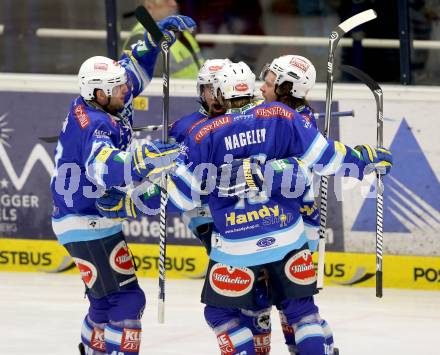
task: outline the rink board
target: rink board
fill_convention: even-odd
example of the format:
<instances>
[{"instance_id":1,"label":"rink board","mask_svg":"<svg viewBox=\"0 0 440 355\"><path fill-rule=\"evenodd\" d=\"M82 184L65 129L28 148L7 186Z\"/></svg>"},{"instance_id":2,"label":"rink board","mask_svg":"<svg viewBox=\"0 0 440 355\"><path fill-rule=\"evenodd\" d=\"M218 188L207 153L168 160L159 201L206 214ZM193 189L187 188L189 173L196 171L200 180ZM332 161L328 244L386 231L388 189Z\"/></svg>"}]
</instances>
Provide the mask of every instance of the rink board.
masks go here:
<instances>
[{"instance_id":1,"label":"rink board","mask_svg":"<svg viewBox=\"0 0 440 355\"><path fill-rule=\"evenodd\" d=\"M36 272L57 273L77 273L76 269L64 248L55 241L0 239L0 271ZM384 255L384 286L392 288L424 289L429 290L440 290L440 257L398 256ZM328 252L326 254L325 281L327 285L374 287L375 283L375 254L363 254ZM207 264L207 258L204 247L198 246L184 246L168 245L167 250L167 278L200 278L204 276ZM158 261L159 249L157 245L131 243L130 248L133 253L138 269L137 274L141 277L158 277Z\"/></svg>"}]
</instances>

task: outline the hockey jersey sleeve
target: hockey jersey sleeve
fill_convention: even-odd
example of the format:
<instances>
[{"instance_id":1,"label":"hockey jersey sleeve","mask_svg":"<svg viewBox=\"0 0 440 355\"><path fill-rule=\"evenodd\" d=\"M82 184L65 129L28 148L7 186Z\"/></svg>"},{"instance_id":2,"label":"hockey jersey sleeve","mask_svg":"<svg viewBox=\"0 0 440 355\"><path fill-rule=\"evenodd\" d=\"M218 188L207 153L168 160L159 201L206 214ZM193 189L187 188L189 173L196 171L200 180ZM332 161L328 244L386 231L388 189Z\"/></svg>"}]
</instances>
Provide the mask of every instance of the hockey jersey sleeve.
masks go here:
<instances>
[{"instance_id":1,"label":"hockey jersey sleeve","mask_svg":"<svg viewBox=\"0 0 440 355\"><path fill-rule=\"evenodd\" d=\"M133 45L131 50L125 50L119 62L127 71L132 85L132 90L133 98L141 94L151 80L159 51L159 46L154 47L146 45L145 41L139 41Z\"/></svg>"},{"instance_id":2,"label":"hockey jersey sleeve","mask_svg":"<svg viewBox=\"0 0 440 355\"><path fill-rule=\"evenodd\" d=\"M297 115L293 122L295 139L299 153L297 157L301 159L310 170L319 175L329 175L342 174L344 176L350 176L362 180L364 174L364 170L366 165L358 152L338 141L327 139L316 129L310 123L303 115ZM289 158L290 161L295 158Z\"/></svg>"},{"instance_id":3,"label":"hockey jersey sleeve","mask_svg":"<svg viewBox=\"0 0 440 355\"><path fill-rule=\"evenodd\" d=\"M117 138L115 132L112 128L110 122L105 120L100 120L93 123L83 138L83 162L88 179L100 187L106 190L114 186L122 186L131 181L131 174L130 153L116 148ZM126 180L124 175L128 175Z\"/></svg>"},{"instance_id":4,"label":"hockey jersey sleeve","mask_svg":"<svg viewBox=\"0 0 440 355\"><path fill-rule=\"evenodd\" d=\"M210 190L214 188L215 182L210 179L214 179L217 173L215 166L209 163L210 148L209 144L196 144L194 138L190 135L185 140L182 146L182 152L176 160L176 168L173 174L169 175L168 186L169 199L174 205L182 211L188 211L201 206L205 201L204 201ZM206 143L209 138L203 142Z\"/></svg>"}]
</instances>

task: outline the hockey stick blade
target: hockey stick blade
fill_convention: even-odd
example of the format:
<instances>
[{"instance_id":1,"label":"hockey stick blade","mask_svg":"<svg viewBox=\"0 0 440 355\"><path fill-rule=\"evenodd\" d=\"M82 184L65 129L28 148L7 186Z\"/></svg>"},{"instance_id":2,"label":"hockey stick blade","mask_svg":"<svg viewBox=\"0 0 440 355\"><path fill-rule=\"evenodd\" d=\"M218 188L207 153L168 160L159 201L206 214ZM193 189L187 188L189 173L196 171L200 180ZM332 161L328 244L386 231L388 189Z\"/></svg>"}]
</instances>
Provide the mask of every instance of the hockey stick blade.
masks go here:
<instances>
[{"instance_id":1,"label":"hockey stick blade","mask_svg":"<svg viewBox=\"0 0 440 355\"><path fill-rule=\"evenodd\" d=\"M356 27L361 25L378 17L375 11L371 9L369 9L353 16L343 22L338 26L342 31L344 34L350 31Z\"/></svg>"},{"instance_id":2,"label":"hockey stick blade","mask_svg":"<svg viewBox=\"0 0 440 355\"><path fill-rule=\"evenodd\" d=\"M142 6L138 6L135 10L135 17L150 34L155 42L158 43L162 40L163 36L162 32L157 25L155 21L147 10Z\"/></svg>"},{"instance_id":3,"label":"hockey stick blade","mask_svg":"<svg viewBox=\"0 0 440 355\"><path fill-rule=\"evenodd\" d=\"M377 90L381 90L381 88L376 81L367 74L359 69L355 67L348 65L341 65L341 70L353 76L368 86L371 91L374 92Z\"/></svg>"}]
</instances>

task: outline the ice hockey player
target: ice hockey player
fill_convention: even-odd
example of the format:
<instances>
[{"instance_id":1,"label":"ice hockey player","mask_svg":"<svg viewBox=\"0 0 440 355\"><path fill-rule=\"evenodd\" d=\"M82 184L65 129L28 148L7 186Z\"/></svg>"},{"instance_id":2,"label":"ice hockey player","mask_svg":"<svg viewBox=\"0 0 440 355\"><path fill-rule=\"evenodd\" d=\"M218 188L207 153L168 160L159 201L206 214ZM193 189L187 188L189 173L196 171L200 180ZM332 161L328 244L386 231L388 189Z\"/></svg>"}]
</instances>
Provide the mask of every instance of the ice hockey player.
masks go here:
<instances>
[{"instance_id":1,"label":"ice hockey player","mask_svg":"<svg viewBox=\"0 0 440 355\"><path fill-rule=\"evenodd\" d=\"M180 204L183 209L190 208L189 198L196 200L195 192L203 193L201 186L206 182L209 187L210 165L204 171L197 170L201 163L210 163L215 167L222 165L227 153L236 159L264 155L272 170L274 190L264 190L259 194L245 198L233 197L221 197L211 192L209 202L214 224L209 266L201 300L206 304L205 317L208 323L215 331L222 354L255 354L252 332L241 322L238 309L251 309L256 306L252 291L258 274L263 264L268 273L269 287L275 302L285 314L288 324L294 328L297 347L301 354L325 354L325 339L317 308L312 297L316 292L316 277L300 212L301 204L297 198L286 198L279 190L282 183L279 176L290 169L295 180L307 182L310 177L303 169L320 165L319 172L334 173L345 163L355 164L362 174L367 162L351 149L338 142L327 141L304 117L284 104L277 102L255 106L251 103L254 76L244 63L234 63L219 72L214 81L214 92L221 106L227 109L226 114L197 126L185 142L187 149L172 179L177 188L169 187L169 193L175 204ZM244 173L248 184L253 185L254 175ZM302 162L294 161L294 156L300 157Z\"/></svg>"},{"instance_id":2,"label":"ice hockey player","mask_svg":"<svg viewBox=\"0 0 440 355\"><path fill-rule=\"evenodd\" d=\"M170 134L172 140L182 142L186 137L197 125L215 117L224 112L222 107L219 111L219 106L215 101L212 90L213 74L222 69L226 63L230 63L229 59L213 59L207 60L199 72L197 82L197 90L201 106L199 110L176 121L171 125ZM270 300L266 298L267 292L266 281L261 277L265 274L257 276L261 279L255 291L255 297L259 299L259 307L251 310L241 310L241 318L249 327L254 335L255 352L261 355L269 354L271 333L270 316L271 307ZM120 219L142 217L143 213L127 196L123 191L113 190L97 200L96 206L103 216ZM182 214L183 220L196 237L198 237L206 248L209 255L213 222L208 206L204 204ZM149 203L152 209L158 207L159 201L158 196L159 188L149 188L141 198L150 199ZM286 342L289 342L293 338L291 329L287 334ZM313 205L313 200L311 205L303 206L303 209L310 212ZM170 203L167 209L172 210L177 209ZM311 219L306 213L303 220ZM151 201L152 197L156 197L156 202Z\"/></svg>"},{"instance_id":3,"label":"ice hockey player","mask_svg":"<svg viewBox=\"0 0 440 355\"><path fill-rule=\"evenodd\" d=\"M314 114L314 111L306 99L306 96L313 87L316 79L316 71L314 66L307 58L296 55L289 55L280 57L275 59L264 67L260 75L263 84L260 88L265 103L270 103L276 101L281 102L295 110L301 115L307 118L316 130L317 126ZM306 191L303 197L303 205L300 209L306 234L308 239L308 246L311 252L316 251L319 237L318 233L319 225L319 212L314 201L313 187L309 187ZM290 354L298 354L298 350L295 342L294 330L289 325L282 311L279 311L280 318L286 344ZM331 354L337 354L339 349L334 349L333 340L333 334L327 322L321 318L321 324L325 338L326 353ZM242 162L238 159L234 163L241 166ZM246 312L253 315L253 310ZM291 63L299 63L295 66Z\"/></svg>"},{"instance_id":4,"label":"ice hockey player","mask_svg":"<svg viewBox=\"0 0 440 355\"><path fill-rule=\"evenodd\" d=\"M156 143L129 150L132 136L133 110L132 100L141 93L150 81L159 48L146 32L143 42L139 42L117 62L109 58L98 56L89 58L82 64L78 76L81 95L72 101L70 111L65 120L55 152L55 168L51 183L54 207L52 218L53 229L60 243L65 247L76 263L86 287L86 294L91 305L82 325L80 352L91 355L112 354L138 354L141 340L141 317L146 302L144 293L138 285L131 256L123 235L121 222L101 217L95 206L95 199L112 186L124 186L172 167L178 151L177 146ZM186 30L195 26L193 19L183 16L172 16L163 20L158 24L170 45L175 39L173 32Z\"/></svg>"},{"instance_id":5,"label":"ice hockey player","mask_svg":"<svg viewBox=\"0 0 440 355\"><path fill-rule=\"evenodd\" d=\"M217 198L211 193L209 203L215 224L209 270L203 293L203 300L207 304L205 316L217 333L220 346L224 353L237 354L243 351L249 354L255 354L251 330L241 323L238 308L252 309L256 306L252 290L261 265L266 263L271 291L284 312L290 325L302 328L295 336L311 335L298 342L298 351L305 353L324 354L324 337L312 296L316 292L314 268L306 245L307 239L299 212L301 206L296 199L287 199L281 193L272 194L270 200L264 193L252 198ZM234 104L243 109L230 108L227 114L197 126L186 141L188 148L182 156L182 162L194 164L190 165L181 164L173 179L180 189L169 188L170 197L184 210L192 208L190 202L197 187L206 177L195 175L197 164L211 162L217 167L223 163L225 153L232 150L237 158L264 153L268 159L297 155L306 157L311 152L322 159L317 159L309 165L320 163L327 169L335 156L341 165L344 161L358 164L362 171L366 164L357 154L344 154L350 148L331 142L317 144L323 137L297 112L280 103L256 106L248 103L253 94L254 77L247 66L240 62L220 72L214 88L221 104ZM296 178L308 180L299 162L290 158L289 165L279 161L270 162L276 172L273 182L279 181L279 172L293 170ZM275 136L294 136L296 140L278 140L274 150L266 133L270 134L272 141ZM309 317L298 317L302 311ZM310 335L309 330L318 332Z\"/></svg>"}]
</instances>

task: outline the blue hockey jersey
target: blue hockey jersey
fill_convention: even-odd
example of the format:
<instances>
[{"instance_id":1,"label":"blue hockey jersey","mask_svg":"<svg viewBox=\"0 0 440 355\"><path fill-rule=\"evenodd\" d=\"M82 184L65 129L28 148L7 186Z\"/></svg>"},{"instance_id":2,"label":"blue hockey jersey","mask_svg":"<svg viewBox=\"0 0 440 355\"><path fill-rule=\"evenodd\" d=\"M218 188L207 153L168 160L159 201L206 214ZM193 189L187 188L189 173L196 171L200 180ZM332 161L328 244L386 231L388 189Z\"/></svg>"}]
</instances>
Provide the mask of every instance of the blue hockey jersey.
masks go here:
<instances>
[{"instance_id":1,"label":"blue hockey jersey","mask_svg":"<svg viewBox=\"0 0 440 355\"><path fill-rule=\"evenodd\" d=\"M127 151L132 138L133 110L132 102L134 97L138 96L145 88L151 79L157 55L158 48L147 52L143 43L139 42L130 52L126 52L118 63L126 69L130 84L130 89L126 95L124 108L116 115L109 114L90 101L85 101L82 97L78 97L72 101L69 113L65 119L55 152L55 167L51 182L51 187L54 207L52 217L52 223L53 229L60 243L64 244L70 242L91 240L103 238L114 234L122 230L122 223L101 216L95 206L95 199L112 186L120 186L125 184L124 173L124 164L129 153Z\"/></svg>"},{"instance_id":2,"label":"blue hockey jersey","mask_svg":"<svg viewBox=\"0 0 440 355\"><path fill-rule=\"evenodd\" d=\"M209 192L208 202L215 224L210 257L215 261L235 266L249 266L271 262L282 259L289 251L299 248L308 241L300 212L303 197L310 182L309 168L319 174L335 174L341 167L343 163L355 163L362 172L365 164L352 149L336 141L327 141L317 130L307 115L303 115L283 104L275 102L261 105L248 105L240 110L233 110L224 115L207 121L197 126L185 141L185 148L179 158L178 168L168 187L170 198L175 205L184 210L190 210L200 201L200 197ZM267 161L284 158L291 163L294 171L292 183L293 187L300 179L304 181L302 191L295 191L297 197L288 197L280 188L281 184L274 186L270 197L263 193L251 198L244 199L220 197L210 191L210 178L216 175L217 167L234 158L245 158L250 156L263 156ZM298 163L291 157L299 157L302 162Z\"/></svg>"}]
</instances>

